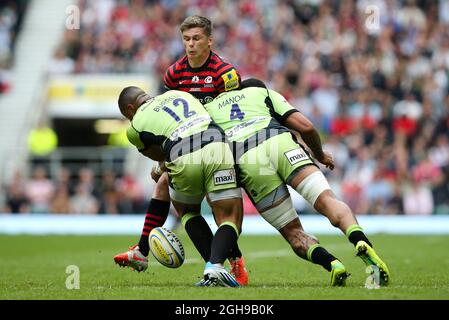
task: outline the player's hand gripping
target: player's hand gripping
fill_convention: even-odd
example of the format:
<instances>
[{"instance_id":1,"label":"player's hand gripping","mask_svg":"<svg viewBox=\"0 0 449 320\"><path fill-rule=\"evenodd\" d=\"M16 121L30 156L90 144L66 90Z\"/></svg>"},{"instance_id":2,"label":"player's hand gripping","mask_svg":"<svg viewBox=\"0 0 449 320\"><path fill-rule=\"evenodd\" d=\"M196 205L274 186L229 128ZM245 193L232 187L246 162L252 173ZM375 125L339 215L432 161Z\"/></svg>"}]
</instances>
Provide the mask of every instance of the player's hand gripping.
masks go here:
<instances>
[{"instance_id":1,"label":"player's hand gripping","mask_svg":"<svg viewBox=\"0 0 449 320\"><path fill-rule=\"evenodd\" d=\"M157 183L159 179L165 170L165 162L161 161L163 162L155 162L152 168L151 173L151 178Z\"/></svg>"},{"instance_id":2,"label":"player's hand gripping","mask_svg":"<svg viewBox=\"0 0 449 320\"><path fill-rule=\"evenodd\" d=\"M317 159L320 163L324 165L331 170L333 170L335 167L335 163L332 154L328 152L324 151L322 157Z\"/></svg>"}]
</instances>

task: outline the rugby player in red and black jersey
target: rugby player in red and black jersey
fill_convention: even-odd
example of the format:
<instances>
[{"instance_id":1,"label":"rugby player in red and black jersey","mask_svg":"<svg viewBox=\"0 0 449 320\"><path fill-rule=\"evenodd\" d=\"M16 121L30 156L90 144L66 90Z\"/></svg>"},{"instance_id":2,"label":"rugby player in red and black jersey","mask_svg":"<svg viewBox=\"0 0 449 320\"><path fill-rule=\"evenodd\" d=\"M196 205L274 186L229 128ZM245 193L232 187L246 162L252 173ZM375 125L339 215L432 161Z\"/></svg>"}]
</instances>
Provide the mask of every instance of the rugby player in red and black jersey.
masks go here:
<instances>
[{"instance_id":1,"label":"rugby player in red and black jersey","mask_svg":"<svg viewBox=\"0 0 449 320\"><path fill-rule=\"evenodd\" d=\"M209 102L222 92L238 88L241 79L234 66L226 62L211 50L212 42L212 24L210 20L201 16L190 16L185 19L180 28L186 55L174 63L167 69L164 79L164 85L167 90L177 90L189 92L197 98L204 104ZM129 251L115 256L114 261L122 266L129 266L139 271L145 271L148 265L147 257L149 252L148 237L151 230L164 224L169 213L170 201L168 189L168 176L157 167L152 172L152 178L157 182L146 214L145 221L139 244L131 247ZM200 215L193 215L185 214L182 220L185 229L195 246L205 261L209 260L213 235L211 230L205 219ZM244 259L237 245L229 255L232 273L240 285L248 285L248 273L244 265Z\"/></svg>"},{"instance_id":2,"label":"rugby player in red and black jersey","mask_svg":"<svg viewBox=\"0 0 449 320\"><path fill-rule=\"evenodd\" d=\"M208 55L204 56L197 53L204 49L197 44L204 41L201 37L205 37L205 35L200 33L202 28L194 28L184 32L183 36L185 45L187 46L187 55L182 58L169 67L165 75L164 82L166 88L172 90L179 90L188 92L195 96L204 104L210 102L220 93L238 88L240 80L240 76L232 65L226 62L214 52L209 49ZM198 56L201 60L197 59Z\"/></svg>"}]
</instances>

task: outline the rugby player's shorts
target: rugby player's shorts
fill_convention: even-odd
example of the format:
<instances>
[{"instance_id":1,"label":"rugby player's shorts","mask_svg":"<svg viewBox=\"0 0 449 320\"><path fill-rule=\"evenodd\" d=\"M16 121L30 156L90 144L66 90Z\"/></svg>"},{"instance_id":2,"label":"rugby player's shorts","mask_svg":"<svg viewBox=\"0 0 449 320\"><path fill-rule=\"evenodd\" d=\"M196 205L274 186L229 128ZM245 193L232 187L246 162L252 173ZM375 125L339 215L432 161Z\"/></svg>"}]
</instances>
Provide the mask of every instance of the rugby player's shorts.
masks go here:
<instances>
[{"instance_id":1,"label":"rugby player's shorts","mask_svg":"<svg viewBox=\"0 0 449 320\"><path fill-rule=\"evenodd\" d=\"M254 203L258 203L282 184L287 183L290 176L293 172L307 165L314 165L313 161L305 150L298 143L294 141L290 132L285 132L266 140L245 152L237 161L239 169L239 177L242 184Z\"/></svg>"},{"instance_id":2,"label":"rugby player's shorts","mask_svg":"<svg viewBox=\"0 0 449 320\"><path fill-rule=\"evenodd\" d=\"M166 162L166 166L170 180L170 197L175 201L186 204L200 204L206 193L209 194L211 201L224 199L241 198L241 190L237 186L233 155L229 144L225 142L211 142L200 149L183 155L170 162Z\"/></svg>"}]
</instances>

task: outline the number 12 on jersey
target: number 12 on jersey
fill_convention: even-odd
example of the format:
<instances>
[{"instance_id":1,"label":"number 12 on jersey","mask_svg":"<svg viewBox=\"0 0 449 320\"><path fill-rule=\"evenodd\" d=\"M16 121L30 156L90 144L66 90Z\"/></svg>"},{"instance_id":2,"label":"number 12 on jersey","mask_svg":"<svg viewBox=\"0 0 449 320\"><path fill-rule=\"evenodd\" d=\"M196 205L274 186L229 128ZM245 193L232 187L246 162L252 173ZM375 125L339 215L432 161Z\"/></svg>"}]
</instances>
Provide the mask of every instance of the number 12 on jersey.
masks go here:
<instances>
[{"instance_id":1,"label":"number 12 on jersey","mask_svg":"<svg viewBox=\"0 0 449 320\"><path fill-rule=\"evenodd\" d=\"M182 103L183 109L183 113L185 118L188 118L194 115L196 115L196 112L192 110L189 110L188 102L184 99L178 98L173 101L173 104L175 107ZM161 109L166 112L173 118L178 122L181 122L181 119L173 110L166 106L165 106Z\"/></svg>"},{"instance_id":2,"label":"number 12 on jersey","mask_svg":"<svg viewBox=\"0 0 449 320\"><path fill-rule=\"evenodd\" d=\"M231 108L230 119L231 120L240 119L238 120L243 120L245 113L241 111L238 104L232 104Z\"/></svg>"}]
</instances>

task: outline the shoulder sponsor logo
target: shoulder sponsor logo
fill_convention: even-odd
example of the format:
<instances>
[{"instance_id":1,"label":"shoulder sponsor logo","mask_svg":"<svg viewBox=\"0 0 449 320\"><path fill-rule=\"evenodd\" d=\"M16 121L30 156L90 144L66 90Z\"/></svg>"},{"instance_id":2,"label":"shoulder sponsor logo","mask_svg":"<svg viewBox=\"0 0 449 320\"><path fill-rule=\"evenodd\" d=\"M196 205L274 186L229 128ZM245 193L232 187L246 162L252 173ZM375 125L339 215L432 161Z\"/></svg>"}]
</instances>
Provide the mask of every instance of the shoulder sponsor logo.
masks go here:
<instances>
[{"instance_id":1,"label":"shoulder sponsor logo","mask_svg":"<svg viewBox=\"0 0 449 320\"><path fill-rule=\"evenodd\" d=\"M222 185L231 183L235 183L235 173L233 169L228 169L226 170L220 170L215 172L214 175L214 184L217 185Z\"/></svg>"},{"instance_id":2,"label":"shoulder sponsor logo","mask_svg":"<svg viewBox=\"0 0 449 320\"><path fill-rule=\"evenodd\" d=\"M225 90L227 91L235 89L239 87L239 81L238 76L235 69L232 69L232 70L222 75L223 80L225 84Z\"/></svg>"},{"instance_id":3,"label":"shoulder sponsor logo","mask_svg":"<svg viewBox=\"0 0 449 320\"><path fill-rule=\"evenodd\" d=\"M293 165L299 162L309 159L308 157L302 149L295 149L285 153L285 155L287 158L290 164Z\"/></svg>"},{"instance_id":4,"label":"shoulder sponsor logo","mask_svg":"<svg viewBox=\"0 0 449 320\"><path fill-rule=\"evenodd\" d=\"M209 77L206 77L204 81L206 82L204 83L212 83L213 79L212 76L207 76Z\"/></svg>"}]
</instances>

